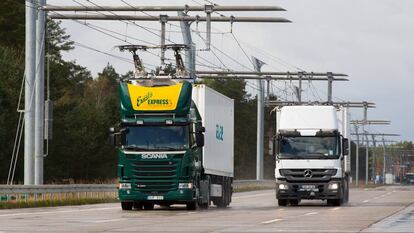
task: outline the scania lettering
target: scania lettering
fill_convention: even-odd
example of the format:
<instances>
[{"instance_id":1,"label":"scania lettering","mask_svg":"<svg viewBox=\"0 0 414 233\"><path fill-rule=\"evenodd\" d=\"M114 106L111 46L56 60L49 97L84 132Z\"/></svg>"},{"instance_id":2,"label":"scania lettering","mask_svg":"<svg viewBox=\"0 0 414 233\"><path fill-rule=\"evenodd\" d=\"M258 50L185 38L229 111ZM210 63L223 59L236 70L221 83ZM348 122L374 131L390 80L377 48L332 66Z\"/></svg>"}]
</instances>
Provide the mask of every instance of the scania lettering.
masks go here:
<instances>
[{"instance_id":1,"label":"scania lettering","mask_svg":"<svg viewBox=\"0 0 414 233\"><path fill-rule=\"evenodd\" d=\"M284 206L288 204L294 205L298 205L302 199L316 199L327 200L328 204L338 206L348 201L349 191L349 177L350 167L348 138L349 134L348 109L343 107L325 106L302 106L284 106L276 109L276 133L274 137L274 144L273 148L276 148L276 166L275 170L276 186L276 197L280 206Z\"/></svg>"},{"instance_id":2,"label":"scania lettering","mask_svg":"<svg viewBox=\"0 0 414 233\"><path fill-rule=\"evenodd\" d=\"M165 154L142 154L141 157L143 159L166 159L169 157Z\"/></svg>"},{"instance_id":3,"label":"scania lettering","mask_svg":"<svg viewBox=\"0 0 414 233\"><path fill-rule=\"evenodd\" d=\"M193 85L186 81L180 82L165 78L154 78L147 80L137 80L121 81L119 86L121 119L119 125L112 129L111 139L118 151L119 198L123 210L140 209L153 209L154 205L169 206L173 204L185 204L187 209L208 208L211 203L221 207L230 205L232 194L234 143L233 135L234 123L234 113L233 100L203 85Z\"/></svg>"}]
</instances>

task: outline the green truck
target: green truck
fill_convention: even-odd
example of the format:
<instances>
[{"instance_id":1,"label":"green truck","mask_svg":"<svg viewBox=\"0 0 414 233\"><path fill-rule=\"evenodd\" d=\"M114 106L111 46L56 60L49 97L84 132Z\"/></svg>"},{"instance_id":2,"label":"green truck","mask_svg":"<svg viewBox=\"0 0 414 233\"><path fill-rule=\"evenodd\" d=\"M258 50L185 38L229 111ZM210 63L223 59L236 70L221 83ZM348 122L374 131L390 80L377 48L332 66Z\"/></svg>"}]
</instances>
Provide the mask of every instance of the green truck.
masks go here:
<instances>
[{"instance_id":1,"label":"green truck","mask_svg":"<svg viewBox=\"0 0 414 233\"><path fill-rule=\"evenodd\" d=\"M144 80L131 80L121 81L119 85L121 119L119 125L111 129L111 142L117 149L118 156L119 198L123 210L140 209L153 209L154 205L167 206L175 204L185 204L187 209L208 208L211 203L222 208L230 204L232 195L234 144L233 134L234 124L234 108L233 100L203 85L194 85L186 81L177 81L166 78L153 78Z\"/></svg>"}]
</instances>

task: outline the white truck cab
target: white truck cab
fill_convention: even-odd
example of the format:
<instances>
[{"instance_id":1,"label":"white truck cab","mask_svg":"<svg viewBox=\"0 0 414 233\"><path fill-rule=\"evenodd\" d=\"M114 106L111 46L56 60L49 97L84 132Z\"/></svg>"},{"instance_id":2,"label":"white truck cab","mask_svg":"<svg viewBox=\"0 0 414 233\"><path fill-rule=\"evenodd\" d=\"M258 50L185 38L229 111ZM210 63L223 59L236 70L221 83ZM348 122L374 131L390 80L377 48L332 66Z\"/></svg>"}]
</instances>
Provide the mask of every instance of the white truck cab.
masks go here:
<instances>
[{"instance_id":1,"label":"white truck cab","mask_svg":"<svg viewBox=\"0 0 414 233\"><path fill-rule=\"evenodd\" d=\"M276 166L275 170L276 188L276 197L280 206L284 206L288 204L296 205L303 199L316 199L327 200L328 204L338 206L348 201L349 189L349 180L348 176L350 169L348 152L349 144L348 139L349 131L348 112L347 108L340 107L316 105L308 106L301 105L299 106L284 106L277 109L276 120L276 131L274 143L276 150Z\"/></svg>"}]
</instances>

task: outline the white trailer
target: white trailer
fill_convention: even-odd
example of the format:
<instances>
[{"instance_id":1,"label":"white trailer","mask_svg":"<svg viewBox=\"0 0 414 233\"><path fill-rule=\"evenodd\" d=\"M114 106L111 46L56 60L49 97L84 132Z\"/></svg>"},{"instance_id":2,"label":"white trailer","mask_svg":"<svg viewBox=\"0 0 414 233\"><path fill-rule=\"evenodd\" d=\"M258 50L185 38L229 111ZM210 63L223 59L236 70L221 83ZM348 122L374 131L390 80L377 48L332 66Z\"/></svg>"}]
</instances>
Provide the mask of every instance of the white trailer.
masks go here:
<instances>
[{"instance_id":1,"label":"white trailer","mask_svg":"<svg viewBox=\"0 0 414 233\"><path fill-rule=\"evenodd\" d=\"M197 108L202 119L202 123L205 128L205 144L203 148L203 157L202 164L204 169L204 173L210 177L210 195L215 204L226 206L231 200L232 189L231 187L234 174L234 100L204 85L193 85L192 98Z\"/></svg>"},{"instance_id":2,"label":"white trailer","mask_svg":"<svg viewBox=\"0 0 414 233\"><path fill-rule=\"evenodd\" d=\"M289 204L296 205L303 199L318 199L327 200L328 204L339 205L348 201L349 187L349 173L350 169L349 156L349 143L348 139L349 131L348 112L346 108L336 108L333 106L285 106L278 109L276 123L277 127L274 144L277 145L275 174L276 182L276 196L279 205L283 206Z\"/></svg>"}]
</instances>

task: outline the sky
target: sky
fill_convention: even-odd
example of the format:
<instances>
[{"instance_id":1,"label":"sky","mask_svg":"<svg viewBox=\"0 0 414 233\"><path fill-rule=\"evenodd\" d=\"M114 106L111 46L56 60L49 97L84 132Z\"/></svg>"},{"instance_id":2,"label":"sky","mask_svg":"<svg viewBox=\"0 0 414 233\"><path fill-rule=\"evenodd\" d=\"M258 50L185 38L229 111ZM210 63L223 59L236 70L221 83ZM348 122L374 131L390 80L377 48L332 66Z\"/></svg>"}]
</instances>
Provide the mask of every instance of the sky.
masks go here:
<instances>
[{"instance_id":1,"label":"sky","mask_svg":"<svg viewBox=\"0 0 414 233\"><path fill-rule=\"evenodd\" d=\"M335 82L333 92L336 101L368 101L376 103L376 108L368 110L368 120L391 120L390 126L372 126L366 128L372 133L394 133L402 135L394 140L414 140L413 122L414 112L411 96L414 90L414 16L412 12L414 1L408 0L320 0L236 1L232 0L218 1L213 2L220 5L273 5L284 7L286 12L245 13L239 12L222 12L227 16L271 16L284 17L294 22L289 24L273 23L233 23L213 23L212 44L216 47L211 51L204 51L205 24L201 23L192 25L193 42L197 44L197 70L210 70L214 67L245 71L250 70L252 66L248 58L254 56L264 61L263 71L295 71L299 69L311 72L335 72L348 74L350 82ZM141 44L145 42L159 43L160 22L77 21L63 21L62 25L74 41L102 52L130 59L129 54L119 52L114 46L128 43ZM78 64L85 66L96 76L109 62L120 74L132 69L133 64L77 45L74 50L63 55L66 60L76 60ZM308 100L326 100L326 83L304 82L303 99ZM142 1L124 0L133 5L190 5L207 4L205 0L189 1ZM278 82L270 89L282 98L291 100L295 98L291 93L291 86L298 84L287 82ZM167 24L167 39L177 43L182 43L182 37L178 23ZM148 69L152 69L159 64L159 57L147 53L140 54ZM122 1L108 0L91 0L98 5L122 5ZM59 5L77 5L75 1L49 0L48 4ZM357 120L362 118L362 109L352 109L352 119ZM253 96L256 92L256 84L253 80L249 85L248 90ZM90 28L97 26L112 37ZM77 2L88 5L87 0L77 0ZM167 52L167 57L172 58L172 54ZM170 16L176 12L169 12ZM143 14L139 12L130 14ZM158 51L152 52L159 55Z\"/></svg>"}]
</instances>

